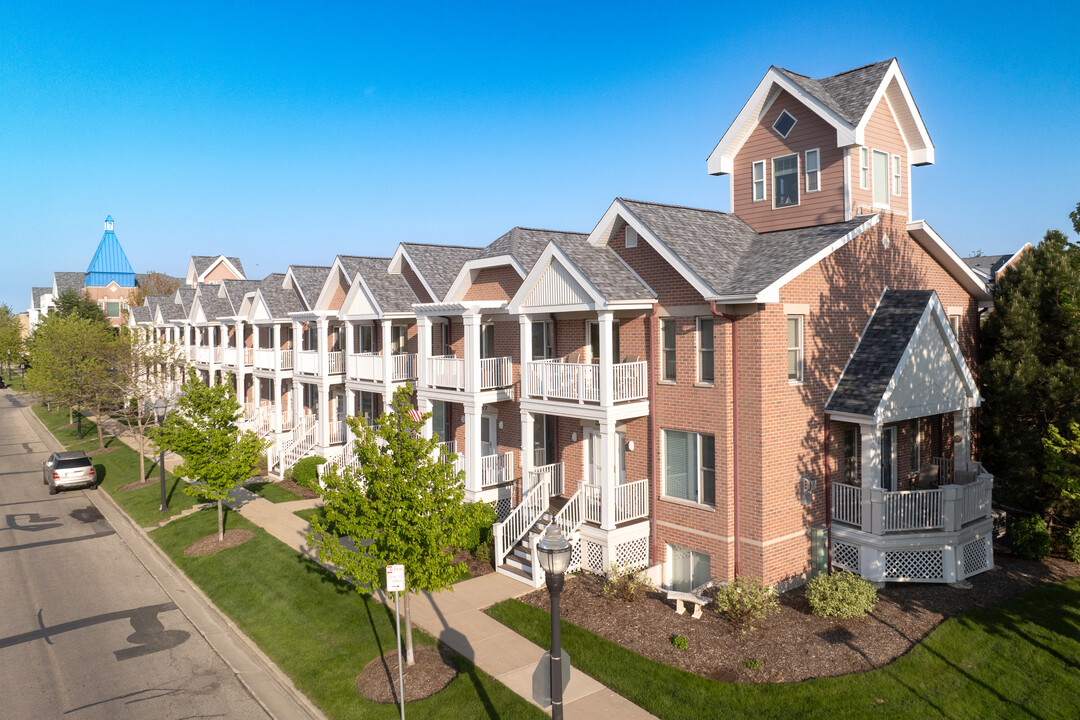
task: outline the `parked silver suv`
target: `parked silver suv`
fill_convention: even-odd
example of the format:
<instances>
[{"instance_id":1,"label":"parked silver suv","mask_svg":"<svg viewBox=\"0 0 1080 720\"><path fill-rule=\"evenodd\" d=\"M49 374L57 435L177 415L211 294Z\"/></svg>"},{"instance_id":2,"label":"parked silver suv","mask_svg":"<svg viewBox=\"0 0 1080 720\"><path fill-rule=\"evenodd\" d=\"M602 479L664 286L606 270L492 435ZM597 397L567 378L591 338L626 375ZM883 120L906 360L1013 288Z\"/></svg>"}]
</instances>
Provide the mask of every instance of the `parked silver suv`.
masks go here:
<instances>
[{"instance_id":1,"label":"parked silver suv","mask_svg":"<svg viewBox=\"0 0 1080 720\"><path fill-rule=\"evenodd\" d=\"M49 486L49 494L56 494L60 487L66 487L83 485L96 489L96 473L90 458L82 451L52 453L43 464L43 480L45 485Z\"/></svg>"}]
</instances>

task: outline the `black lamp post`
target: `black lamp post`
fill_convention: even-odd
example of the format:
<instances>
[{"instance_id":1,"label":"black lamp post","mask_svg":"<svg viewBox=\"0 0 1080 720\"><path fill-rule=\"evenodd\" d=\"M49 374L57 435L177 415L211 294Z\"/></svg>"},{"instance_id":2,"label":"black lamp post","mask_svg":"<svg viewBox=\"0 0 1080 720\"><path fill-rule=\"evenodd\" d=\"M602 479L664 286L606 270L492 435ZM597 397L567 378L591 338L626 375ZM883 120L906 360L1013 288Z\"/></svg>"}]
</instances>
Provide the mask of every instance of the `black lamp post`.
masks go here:
<instances>
[{"instance_id":1,"label":"black lamp post","mask_svg":"<svg viewBox=\"0 0 1080 720\"><path fill-rule=\"evenodd\" d=\"M159 463L160 473L160 488L161 498L159 512L167 512L166 486L165 453L164 448L161 448ZM163 426L167 413L168 408L166 400L159 398L154 405L154 409L159 428Z\"/></svg>"},{"instance_id":2,"label":"black lamp post","mask_svg":"<svg viewBox=\"0 0 1080 720\"><path fill-rule=\"evenodd\" d=\"M9 385L12 379L11 366L11 351L9 348L7 352L8 376L9 374L8 380Z\"/></svg>"},{"instance_id":3,"label":"black lamp post","mask_svg":"<svg viewBox=\"0 0 1080 720\"><path fill-rule=\"evenodd\" d=\"M564 582L564 575L569 565L572 551L570 544L557 523L552 522L537 545L538 560L546 576L546 583L551 599L551 613L550 690L551 694L552 720L563 720L562 658L560 614L560 597Z\"/></svg>"}]
</instances>

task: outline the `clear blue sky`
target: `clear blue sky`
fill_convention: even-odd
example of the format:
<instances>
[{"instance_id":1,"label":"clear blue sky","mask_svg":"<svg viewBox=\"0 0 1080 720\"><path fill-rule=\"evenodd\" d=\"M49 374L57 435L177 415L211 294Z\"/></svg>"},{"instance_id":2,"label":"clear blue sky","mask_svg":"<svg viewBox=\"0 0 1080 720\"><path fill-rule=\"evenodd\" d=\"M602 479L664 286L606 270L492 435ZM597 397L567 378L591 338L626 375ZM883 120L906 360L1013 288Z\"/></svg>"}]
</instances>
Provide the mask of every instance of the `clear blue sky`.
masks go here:
<instances>
[{"instance_id":1,"label":"clear blue sky","mask_svg":"<svg viewBox=\"0 0 1080 720\"><path fill-rule=\"evenodd\" d=\"M99 5L8 2L0 8L0 301L25 311L33 285L50 285L54 270L85 271L109 213L135 270L183 274L190 254L238 254L251 278L282 270L289 264L329 264L336 253L390 255L399 241L484 245L515 225L589 232L616 196L728 210L728 180L706 174L706 157L771 64L819 77L896 56L936 146L936 165L913 170L914 215L927 220L960 254L1007 252L1040 239L1048 227L1068 228L1068 213L1080 199L1080 12L1073 3L1027 11L1022 3L984 4L933 2L920 7L872 3L764 4L710 2L669 8L660 3L348 3L112 3Z\"/></svg>"}]
</instances>

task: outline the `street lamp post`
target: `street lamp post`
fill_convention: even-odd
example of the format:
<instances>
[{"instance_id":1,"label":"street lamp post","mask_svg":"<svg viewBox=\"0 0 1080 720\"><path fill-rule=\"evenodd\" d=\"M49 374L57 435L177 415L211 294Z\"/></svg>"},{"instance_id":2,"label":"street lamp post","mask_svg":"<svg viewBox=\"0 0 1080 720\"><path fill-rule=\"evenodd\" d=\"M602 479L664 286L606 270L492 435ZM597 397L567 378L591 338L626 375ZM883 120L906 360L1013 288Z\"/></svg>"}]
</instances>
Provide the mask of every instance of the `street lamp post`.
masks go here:
<instances>
[{"instance_id":1,"label":"street lamp post","mask_svg":"<svg viewBox=\"0 0 1080 720\"><path fill-rule=\"evenodd\" d=\"M8 376L9 374L8 380L9 385L12 379L11 366L11 356L12 352L9 348L7 352Z\"/></svg>"},{"instance_id":2,"label":"street lamp post","mask_svg":"<svg viewBox=\"0 0 1080 720\"><path fill-rule=\"evenodd\" d=\"M557 523L553 522L548 525L544 536L537 545L538 560L546 576L546 583L551 599L551 613L550 689L552 712L552 720L563 720L562 658L560 612L560 597L564 582L564 575L569 565L572 551L570 544Z\"/></svg>"},{"instance_id":3,"label":"street lamp post","mask_svg":"<svg viewBox=\"0 0 1080 720\"><path fill-rule=\"evenodd\" d=\"M163 513L167 511L166 487L165 452L164 448L161 448L159 463L160 473L160 492L161 494L159 512ZM155 402L154 409L159 428L163 426L168 410L167 403L162 397Z\"/></svg>"}]
</instances>

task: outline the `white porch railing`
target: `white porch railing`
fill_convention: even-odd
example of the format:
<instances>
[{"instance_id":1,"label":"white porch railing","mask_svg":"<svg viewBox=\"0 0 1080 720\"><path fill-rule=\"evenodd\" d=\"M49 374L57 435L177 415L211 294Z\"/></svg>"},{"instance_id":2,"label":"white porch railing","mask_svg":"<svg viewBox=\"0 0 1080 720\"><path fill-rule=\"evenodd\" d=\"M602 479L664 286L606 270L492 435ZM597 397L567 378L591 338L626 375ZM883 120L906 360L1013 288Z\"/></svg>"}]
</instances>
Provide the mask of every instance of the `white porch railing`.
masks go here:
<instances>
[{"instance_id":1,"label":"white porch railing","mask_svg":"<svg viewBox=\"0 0 1080 720\"><path fill-rule=\"evenodd\" d=\"M642 361L627 363L616 363L613 367L614 384L613 389L614 402L638 400L647 398L647 363Z\"/></svg>"},{"instance_id":2,"label":"white porch railing","mask_svg":"<svg viewBox=\"0 0 1080 720\"><path fill-rule=\"evenodd\" d=\"M960 519L961 525L980 518L989 516L992 502L992 479L986 478L962 487L966 488L960 505Z\"/></svg>"},{"instance_id":3,"label":"white porch railing","mask_svg":"<svg viewBox=\"0 0 1080 720\"><path fill-rule=\"evenodd\" d=\"M253 351L253 360L255 368L265 370L271 370L275 369L274 359L275 351L272 349L258 348Z\"/></svg>"},{"instance_id":4,"label":"white porch railing","mask_svg":"<svg viewBox=\"0 0 1080 720\"><path fill-rule=\"evenodd\" d=\"M345 421L336 421L330 423L329 436L329 440L330 444L339 444L345 441L347 427Z\"/></svg>"},{"instance_id":5,"label":"white porch railing","mask_svg":"<svg viewBox=\"0 0 1080 720\"><path fill-rule=\"evenodd\" d=\"M602 523L602 489L600 485L586 484L582 484L580 488L582 495L584 507L584 513L586 521L598 524Z\"/></svg>"},{"instance_id":6,"label":"white porch railing","mask_svg":"<svg viewBox=\"0 0 1080 720\"><path fill-rule=\"evenodd\" d=\"M315 415L304 415L293 430L293 438L283 449L281 464L282 472L291 467L304 456L314 445L316 441L317 419Z\"/></svg>"},{"instance_id":7,"label":"white porch railing","mask_svg":"<svg viewBox=\"0 0 1080 720\"><path fill-rule=\"evenodd\" d=\"M332 351L328 353L329 367L329 374L344 374L344 356L342 351Z\"/></svg>"},{"instance_id":8,"label":"white porch railing","mask_svg":"<svg viewBox=\"0 0 1080 720\"><path fill-rule=\"evenodd\" d=\"M251 420L254 416L255 408L255 402L243 402L243 420L247 421Z\"/></svg>"},{"instance_id":9,"label":"white porch railing","mask_svg":"<svg viewBox=\"0 0 1080 720\"><path fill-rule=\"evenodd\" d=\"M584 519L581 487L567 502L554 517L552 521L562 530L567 539L573 540L574 535L578 530Z\"/></svg>"},{"instance_id":10,"label":"white porch railing","mask_svg":"<svg viewBox=\"0 0 1080 720\"><path fill-rule=\"evenodd\" d=\"M481 457L481 487L489 487L502 484L513 480L513 452L505 452Z\"/></svg>"},{"instance_id":11,"label":"white porch railing","mask_svg":"<svg viewBox=\"0 0 1080 720\"><path fill-rule=\"evenodd\" d=\"M399 382L415 380L417 377L417 354L400 354L392 356L393 363L392 378L392 382Z\"/></svg>"},{"instance_id":12,"label":"white porch railing","mask_svg":"<svg viewBox=\"0 0 1080 720\"><path fill-rule=\"evenodd\" d=\"M282 349L280 352L280 370L291 370L294 366L294 351L291 349Z\"/></svg>"},{"instance_id":13,"label":"white porch railing","mask_svg":"<svg viewBox=\"0 0 1080 720\"><path fill-rule=\"evenodd\" d=\"M464 472L465 468L465 460L463 454L459 453L456 448L456 441L448 441L438 443L438 450L439 456L452 463L454 473Z\"/></svg>"},{"instance_id":14,"label":"white porch railing","mask_svg":"<svg viewBox=\"0 0 1080 720\"><path fill-rule=\"evenodd\" d=\"M219 364L222 362L223 354L223 348L219 346L212 347L213 351L212 355L214 359L214 362Z\"/></svg>"},{"instance_id":15,"label":"white porch railing","mask_svg":"<svg viewBox=\"0 0 1080 720\"><path fill-rule=\"evenodd\" d=\"M434 387L461 390L465 387L464 359L451 356L437 356L428 359L427 377L426 381L429 386Z\"/></svg>"},{"instance_id":16,"label":"white porch railing","mask_svg":"<svg viewBox=\"0 0 1080 720\"><path fill-rule=\"evenodd\" d=\"M480 359L480 390L487 390L507 387L513 384L513 366L511 357L498 357Z\"/></svg>"},{"instance_id":17,"label":"white porch railing","mask_svg":"<svg viewBox=\"0 0 1080 720\"><path fill-rule=\"evenodd\" d=\"M203 346L194 347L193 360L198 363L209 364L210 362L211 352L211 348Z\"/></svg>"},{"instance_id":18,"label":"white porch railing","mask_svg":"<svg viewBox=\"0 0 1080 720\"><path fill-rule=\"evenodd\" d=\"M319 365L318 360L318 351L296 351L296 371L307 374L318 374Z\"/></svg>"},{"instance_id":19,"label":"white porch railing","mask_svg":"<svg viewBox=\"0 0 1080 720\"><path fill-rule=\"evenodd\" d=\"M580 403L598 403L600 399L601 374L599 365L590 363L569 363L557 359L527 362L525 387L529 396L547 399L574 401ZM616 403L647 398L647 363L643 361L628 363L618 363L613 366L613 398Z\"/></svg>"},{"instance_id":20,"label":"white porch railing","mask_svg":"<svg viewBox=\"0 0 1080 720\"><path fill-rule=\"evenodd\" d=\"M383 368L382 357L380 353L359 353L350 355L348 359L348 379L381 382L383 375Z\"/></svg>"},{"instance_id":21,"label":"white porch railing","mask_svg":"<svg viewBox=\"0 0 1080 720\"><path fill-rule=\"evenodd\" d=\"M944 490L940 489L904 491L885 493L884 514L884 528L886 532L896 531L939 530L945 527L943 502L944 498Z\"/></svg>"},{"instance_id":22,"label":"white porch railing","mask_svg":"<svg viewBox=\"0 0 1080 720\"><path fill-rule=\"evenodd\" d=\"M504 521L494 524L495 558L496 567L501 565L516 543L520 541L549 507L551 494L549 482L543 480L526 494L522 501L507 517Z\"/></svg>"},{"instance_id":23,"label":"white porch railing","mask_svg":"<svg viewBox=\"0 0 1080 720\"><path fill-rule=\"evenodd\" d=\"M253 362L253 348L249 347L242 348L243 354L243 366L248 367L252 366Z\"/></svg>"},{"instance_id":24,"label":"white porch railing","mask_svg":"<svg viewBox=\"0 0 1080 720\"><path fill-rule=\"evenodd\" d=\"M861 526L862 522L862 495L860 486L837 483L833 483L831 487L832 495L832 517L834 521Z\"/></svg>"},{"instance_id":25,"label":"white porch railing","mask_svg":"<svg viewBox=\"0 0 1080 720\"><path fill-rule=\"evenodd\" d=\"M538 483L542 479L547 478L551 486L551 491L553 495L561 495L563 491L563 463L559 462L546 465L534 468L529 471L529 478L528 489L530 489Z\"/></svg>"},{"instance_id":26,"label":"white porch railing","mask_svg":"<svg viewBox=\"0 0 1080 720\"><path fill-rule=\"evenodd\" d=\"M291 409L284 409L281 413L281 431L288 431L293 429L293 418Z\"/></svg>"},{"instance_id":27,"label":"white porch railing","mask_svg":"<svg viewBox=\"0 0 1080 720\"><path fill-rule=\"evenodd\" d=\"M615 520L616 524L649 516L649 483L647 478L633 482L616 485L615 490Z\"/></svg>"},{"instance_id":28,"label":"white porch railing","mask_svg":"<svg viewBox=\"0 0 1080 720\"><path fill-rule=\"evenodd\" d=\"M854 526L876 535L894 532L927 531L957 531L967 524L990 516L993 479L987 474L980 480L964 485L946 485L933 489L888 492L875 488L866 488L838 483L832 483L832 521Z\"/></svg>"}]
</instances>

